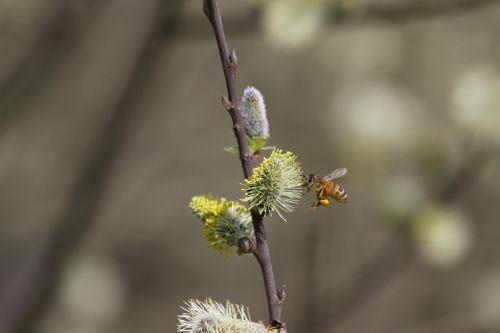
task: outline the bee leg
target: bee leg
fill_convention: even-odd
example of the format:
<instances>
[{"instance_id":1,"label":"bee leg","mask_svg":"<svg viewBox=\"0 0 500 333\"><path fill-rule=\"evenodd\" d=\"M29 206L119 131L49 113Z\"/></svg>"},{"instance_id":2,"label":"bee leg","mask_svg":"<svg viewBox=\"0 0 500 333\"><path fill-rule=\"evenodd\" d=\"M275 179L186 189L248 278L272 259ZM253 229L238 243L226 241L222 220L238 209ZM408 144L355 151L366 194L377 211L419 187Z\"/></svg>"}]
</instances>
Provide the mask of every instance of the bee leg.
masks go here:
<instances>
[{"instance_id":1,"label":"bee leg","mask_svg":"<svg viewBox=\"0 0 500 333\"><path fill-rule=\"evenodd\" d=\"M317 206L325 206L329 205L330 202L327 196L325 195L324 194L324 190L322 189L318 192L317 193L317 200L316 202Z\"/></svg>"},{"instance_id":2,"label":"bee leg","mask_svg":"<svg viewBox=\"0 0 500 333\"><path fill-rule=\"evenodd\" d=\"M310 209L314 211L316 208L322 205L321 203L321 199L323 198L322 194L323 190L322 190L316 193L316 199L312 204L310 208Z\"/></svg>"},{"instance_id":3,"label":"bee leg","mask_svg":"<svg viewBox=\"0 0 500 333\"><path fill-rule=\"evenodd\" d=\"M310 209L310 210L314 211L316 208L320 206L320 202L317 200L311 204Z\"/></svg>"}]
</instances>

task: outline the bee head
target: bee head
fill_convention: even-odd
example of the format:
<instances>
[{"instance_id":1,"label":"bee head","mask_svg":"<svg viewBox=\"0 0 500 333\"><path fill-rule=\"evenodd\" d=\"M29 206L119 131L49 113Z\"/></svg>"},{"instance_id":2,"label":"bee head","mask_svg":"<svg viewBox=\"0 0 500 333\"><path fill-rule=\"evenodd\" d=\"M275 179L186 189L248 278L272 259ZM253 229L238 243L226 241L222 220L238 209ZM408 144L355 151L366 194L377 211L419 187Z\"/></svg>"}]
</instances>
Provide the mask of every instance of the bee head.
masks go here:
<instances>
[{"instance_id":1,"label":"bee head","mask_svg":"<svg viewBox=\"0 0 500 333\"><path fill-rule=\"evenodd\" d=\"M305 180L304 184L309 190L311 187L314 182L314 174L310 174L306 176L305 175Z\"/></svg>"}]
</instances>

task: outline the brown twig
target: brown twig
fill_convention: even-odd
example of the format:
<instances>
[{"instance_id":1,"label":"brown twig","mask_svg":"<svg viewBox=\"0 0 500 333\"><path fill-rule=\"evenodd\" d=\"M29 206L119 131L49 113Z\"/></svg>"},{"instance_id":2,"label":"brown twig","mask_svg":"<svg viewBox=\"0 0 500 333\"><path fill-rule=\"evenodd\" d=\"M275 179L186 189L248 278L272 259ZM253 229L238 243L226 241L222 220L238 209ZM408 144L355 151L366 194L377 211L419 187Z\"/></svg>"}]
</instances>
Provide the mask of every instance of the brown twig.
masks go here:
<instances>
[{"instance_id":1,"label":"brown twig","mask_svg":"<svg viewBox=\"0 0 500 333\"><path fill-rule=\"evenodd\" d=\"M396 276L414 262L415 254L412 248L411 230L410 226L414 216L406 216L398 223L401 227L395 231L384 244L370 255L368 259L357 268L349 280L349 287L339 286L334 286L312 301L319 303L318 308L328 305L328 311L318 321L318 326L322 330L329 328L336 327L361 304L386 285ZM489 160L495 153L494 148L486 147L472 153L455 173L437 189L434 195L436 202L450 203L457 199L458 195L462 194L465 188L473 183L473 177L475 173L486 165Z\"/></svg>"},{"instance_id":2,"label":"brown twig","mask_svg":"<svg viewBox=\"0 0 500 333\"><path fill-rule=\"evenodd\" d=\"M300 325L302 332L317 332L317 321L318 307L315 298L317 294L320 277L318 270L319 266L319 241L321 233L323 232L316 214L311 218L305 240L303 271L303 297L305 306L303 307Z\"/></svg>"},{"instance_id":3,"label":"brown twig","mask_svg":"<svg viewBox=\"0 0 500 333\"><path fill-rule=\"evenodd\" d=\"M32 332L36 329L52 301L62 276L63 269L92 226L99 208L104 191L124 143L124 138L130 128L133 109L129 106L133 98L137 98L138 85L144 78L144 66L151 64L151 57L157 54L161 44L157 43L160 34L158 28L160 17L155 17L161 7L161 3L155 0L144 3L146 16L143 21L147 22L135 40L139 52L130 59L132 69L128 78L128 85L119 92L121 96L114 106L114 110L96 139L69 196L68 204L63 210L55 223L55 228L48 238L42 242L30 256L19 265L20 269L14 271L0 292L0 333L25 333Z\"/></svg>"},{"instance_id":4,"label":"brown twig","mask_svg":"<svg viewBox=\"0 0 500 333\"><path fill-rule=\"evenodd\" d=\"M26 67L30 70L34 70L32 63L40 64L37 61L40 56L40 52L47 44L49 45L55 39L60 38L63 30L68 28L68 9L69 5L66 1L56 0L51 0L46 2L36 16L30 19L29 28L26 34L14 35L17 37L15 41L17 44L14 50L21 49L21 52L17 53L15 58L7 56L0 69L0 96L5 96L5 90L11 90L10 86L17 81L26 71ZM12 49L9 44L5 49Z\"/></svg>"},{"instance_id":5,"label":"brown twig","mask_svg":"<svg viewBox=\"0 0 500 333\"><path fill-rule=\"evenodd\" d=\"M338 6L334 6L330 9L326 8L329 19L327 28L336 29L340 26L372 22L380 22L386 24L402 24L467 13L495 6L500 4L500 0L466 0L444 1L432 0L424 1L420 0L412 1L400 1L367 1L363 3L357 3L357 6L348 9ZM233 36L244 36L258 33L259 30L258 19L262 11L260 8L253 8L236 17L231 17L226 20L226 28L231 31ZM203 38L207 36L207 32L204 23L194 17L186 20L176 37L181 39L192 38Z\"/></svg>"},{"instance_id":6,"label":"brown twig","mask_svg":"<svg viewBox=\"0 0 500 333\"><path fill-rule=\"evenodd\" d=\"M239 150L239 156L245 178L251 177L253 169L253 156L251 156L246 139L246 134L242 125L238 103L236 81L237 58L234 50L230 52L224 32L219 6L216 0L205 0L203 6L204 11L210 22L213 28L218 47L225 78L226 85L228 93L228 97L223 97L223 103L231 117L233 125L233 131L236 138ZM268 243L263 222L263 215L252 209L251 213L256 241L256 248L253 253L257 260L262 271L268 306L269 318L270 322L276 322L281 323L282 304L284 299L283 293L278 293L276 286Z\"/></svg>"},{"instance_id":7,"label":"brown twig","mask_svg":"<svg viewBox=\"0 0 500 333\"><path fill-rule=\"evenodd\" d=\"M496 326L494 320L500 316L500 312L493 307L489 313L479 314L474 311L463 313L455 313L445 316L431 319L418 323L412 325L408 327L402 327L393 331L393 333L415 333L424 332L428 333L463 332L495 331Z\"/></svg>"},{"instance_id":8,"label":"brown twig","mask_svg":"<svg viewBox=\"0 0 500 333\"><path fill-rule=\"evenodd\" d=\"M350 22L358 20L365 21L402 22L406 22L425 19L464 12L469 10L482 8L488 5L500 3L500 0L457 0L453 1L425 0L400 1L363 1L363 3L353 9L348 10L339 8L334 8L332 12L332 24Z\"/></svg>"},{"instance_id":9,"label":"brown twig","mask_svg":"<svg viewBox=\"0 0 500 333\"><path fill-rule=\"evenodd\" d=\"M312 300L319 304L315 305L319 308L327 308L326 313L321 314L318 319L317 327L322 331L336 327L364 302L387 285L397 276L408 268L414 261L414 255L411 244L410 235L404 228L396 230L393 235L362 264L355 271L348 281L327 291L318 299Z\"/></svg>"}]
</instances>

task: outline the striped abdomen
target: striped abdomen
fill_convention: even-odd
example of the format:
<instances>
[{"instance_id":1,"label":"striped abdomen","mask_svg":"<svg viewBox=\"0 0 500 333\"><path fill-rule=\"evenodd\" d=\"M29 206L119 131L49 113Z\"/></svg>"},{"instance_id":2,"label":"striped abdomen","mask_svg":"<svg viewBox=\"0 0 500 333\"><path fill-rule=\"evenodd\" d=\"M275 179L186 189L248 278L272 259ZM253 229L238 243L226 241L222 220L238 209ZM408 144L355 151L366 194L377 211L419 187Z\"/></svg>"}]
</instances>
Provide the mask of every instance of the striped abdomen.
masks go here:
<instances>
[{"instance_id":1,"label":"striped abdomen","mask_svg":"<svg viewBox=\"0 0 500 333\"><path fill-rule=\"evenodd\" d=\"M344 188L339 184L332 182L334 181L328 181L330 182L324 184L324 194L332 198L336 201L340 203L346 203L348 198L348 196Z\"/></svg>"}]
</instances>

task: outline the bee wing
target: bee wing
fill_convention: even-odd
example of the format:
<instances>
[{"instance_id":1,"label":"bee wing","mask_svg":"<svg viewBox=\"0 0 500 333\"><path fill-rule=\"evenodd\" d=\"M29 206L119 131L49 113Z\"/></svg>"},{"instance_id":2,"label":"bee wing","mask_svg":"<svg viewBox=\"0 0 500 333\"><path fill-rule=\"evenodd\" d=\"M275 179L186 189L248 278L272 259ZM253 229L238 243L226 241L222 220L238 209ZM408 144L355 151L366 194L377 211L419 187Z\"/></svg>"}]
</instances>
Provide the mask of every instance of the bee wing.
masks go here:
<instances>
[{"instance_id":1,"label":"bee wing","mask_svg":"<svg viewBox=\"0 0 500 333\"><path fill-rule=\"evenodd\" d=\"M336 169L329 174L323 177L326 180L332 180L340 178L346 175L347 171L347 168L340 168Z\"/></svg>"}]
</instances>

